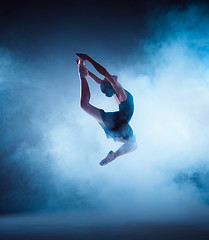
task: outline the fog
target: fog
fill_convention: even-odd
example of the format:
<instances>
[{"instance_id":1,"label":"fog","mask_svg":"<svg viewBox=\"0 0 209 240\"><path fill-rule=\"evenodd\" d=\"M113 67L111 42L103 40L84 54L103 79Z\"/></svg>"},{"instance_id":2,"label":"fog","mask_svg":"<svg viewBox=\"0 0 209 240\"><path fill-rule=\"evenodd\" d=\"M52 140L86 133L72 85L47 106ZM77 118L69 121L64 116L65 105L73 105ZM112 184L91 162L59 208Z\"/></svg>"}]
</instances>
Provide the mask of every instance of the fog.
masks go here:
<instances>
[{"instance_id":1,"label":"fog","mask_svg":"<svg viewBox=\"0 0 209 240\"><path fill-rule=\"evenodd\" d=\"M106 67L111 74L118 75L119 81L134 97L135 113L130 123L137 138L138 147L136 151L123 156L103 168L98 164L110 150L116 151L120 144L106 138L102 129L96 121L79 107L80 86L74 56L70 56L70 61L53 60L46 57L33 62L27 62L18 53L2 48L0 56L0 68L1 114L0 118L1 130L1 185L0 209L2 213L31 211L58 210L98 212L114 216L150 220L178 220L193 219L204 222L208 215L208 181L209 171L208 167L209 107L209 59L208 55L209 32L208 27L209 19L206 6L191 5L185 10L174 9L154 21L151 17L147 22L147 26L153 33L149 39L139 40L135 52L131 52L127 60L108 65L108 60L97 55L96 50L93 54L86 49L86 53ZM91 104L110 112L118 109L113 98L108 99L101 93L97 84L88 79L91 91ZM95 70L87 63L86 66L96 74Z\"/></svg>"}]
</instances>

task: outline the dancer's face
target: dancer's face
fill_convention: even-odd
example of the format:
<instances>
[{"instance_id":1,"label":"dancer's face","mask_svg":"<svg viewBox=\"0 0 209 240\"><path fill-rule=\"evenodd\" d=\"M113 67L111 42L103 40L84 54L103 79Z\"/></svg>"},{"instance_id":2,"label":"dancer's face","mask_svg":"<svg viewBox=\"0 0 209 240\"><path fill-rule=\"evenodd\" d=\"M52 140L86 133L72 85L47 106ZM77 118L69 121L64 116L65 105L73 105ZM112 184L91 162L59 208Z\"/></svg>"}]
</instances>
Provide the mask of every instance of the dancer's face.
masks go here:
<instances>
[{"instance_id":1,"label":"dancer's face","mask_svg":"<svg viewBox=\"0 0 209 240\"><path fill-rule=\"evenodd\" d=\"M101 83L100 87L102 92L108 97L112 97L115 92L113 88L108 80L106 80L106 77Z\"/></svg>"}]
</instances>

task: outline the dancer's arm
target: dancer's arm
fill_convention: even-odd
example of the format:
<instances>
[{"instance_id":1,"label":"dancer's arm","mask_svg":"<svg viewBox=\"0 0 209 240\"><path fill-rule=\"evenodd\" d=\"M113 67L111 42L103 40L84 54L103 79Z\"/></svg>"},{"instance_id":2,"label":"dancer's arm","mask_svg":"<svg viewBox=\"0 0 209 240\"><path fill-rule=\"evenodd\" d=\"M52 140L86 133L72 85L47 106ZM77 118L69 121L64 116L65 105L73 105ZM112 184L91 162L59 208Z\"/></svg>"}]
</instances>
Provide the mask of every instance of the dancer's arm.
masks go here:
<instances>
[{"instance_id":1,"label":"dancer's arm","mask_svg":"<svg viewBox=\"0 0 209 240\"><path fill-rule=\"evenodd\" d=\"M97 83L100 84L101 84L101 81L103 81L91 72L88 70L88 76Z\"/></svg>"},{"instance_id":2,"label":"dancer's arm","mask_svg":"<svg viewBox=\"0 0 209 240\"><path fill-rule=\"evenodd\" d=\"M92 58L85 54L79 53L75 54L80 58L85 61L86 60L93 65L95 69L107 79L111 84L118 96L120 101L122 102L126 100L127 99L127 95L125 91L121 85L116 81L115 80L105 68L95 61Z\"/></svg>"},{"instance_id":3,"label":"dancer's arm","mask_svg":"<svg viewBox=\"0 0 209 240\"><path fill-rule=\"evenodd\" d=\"M87 69L88 76L97 83L100 84L101 84L101 82L102 80L95 75ZM77 58L76 60L77 66L79 61Z\"/></svg>"},{"instance_id":4,"label":"dancer's arm","mask_svg":"<svg viewBox=\"0 0 209 240\"><path fill-rule=\"evenodd\" d=\"M97 71L102 75L106 77L107 73L108 73L106 69L98 63L92 59L92 58L85 54L80 53L76 53L76 55L84 61L86 60L87 61L92 64ZM114 81L114 80L110 74L110 76L112 81Z\"/></svg>"}]
</instances>

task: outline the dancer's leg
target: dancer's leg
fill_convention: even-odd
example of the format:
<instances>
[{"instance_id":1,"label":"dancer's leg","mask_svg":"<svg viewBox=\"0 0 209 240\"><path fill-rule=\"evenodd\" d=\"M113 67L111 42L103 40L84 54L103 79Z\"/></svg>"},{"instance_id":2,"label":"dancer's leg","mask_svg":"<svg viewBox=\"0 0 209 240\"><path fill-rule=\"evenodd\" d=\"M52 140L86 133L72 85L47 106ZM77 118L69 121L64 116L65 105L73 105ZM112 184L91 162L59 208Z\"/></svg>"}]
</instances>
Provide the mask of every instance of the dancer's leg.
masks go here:
<instances>
[{"instance_id":1,"label":"dancer's leg","mask_svg":"<svg viewBox=\"0 0 209 240\"><path fill-rule=\"evenodd\" d=\"M90 99L90 92L89 87L87 81L85 77L81 76L80 78L81 84L81 90L80 105L83 110L93 117L99 122L104 125L104 123L101 117L101 115L98 108L95 107L89 103Z\"/></svg>"},{"instance_id":2,"label":"dancer's leg","mask_svg":"<svg viewBox=\"0 0 209 240\"><path fill-rule=\"evenodd\" d=\"M134 141L129 141L122 138L117 138L116 140L120 142L123 142L123 144L116 152L110 151L105 159L103 159L100 163L100 165L104 166L105 165L111 162L117 158L118 157L122 155L126 154L135 150L136 150L137 146L137 144L134 138Z\"/></svg>"},{"instance_id":3,"label":"dancer's leg","mask_svg":"<svg viewBox=\"0 0 209 240\"><path fill-rule=\"evenodd\" d=\"M116 158L122 155L126 154L135 150L136 150L137 146L136 142L132 143L133 142L127 142L129 143L124 143L115 153L115 158Z\"/></svg>"}]
</instances>

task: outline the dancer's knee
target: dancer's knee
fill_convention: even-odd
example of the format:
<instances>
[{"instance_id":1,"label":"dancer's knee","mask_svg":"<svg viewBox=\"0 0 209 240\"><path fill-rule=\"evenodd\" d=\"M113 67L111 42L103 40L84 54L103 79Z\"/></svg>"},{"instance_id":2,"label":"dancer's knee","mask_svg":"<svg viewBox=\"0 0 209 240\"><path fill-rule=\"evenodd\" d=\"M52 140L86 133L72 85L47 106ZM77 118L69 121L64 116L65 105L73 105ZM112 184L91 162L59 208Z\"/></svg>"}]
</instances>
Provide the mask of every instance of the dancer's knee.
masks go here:
<instances>
[{"instance_id":1,"label":"dancer's knee","mask_svg":"<svg viewBox=\"0 0 209 240\"><path fill-rule=\"evenodd\" d=\"M132 152L133 151L135 151L136 150L138 146L136 142L132 142L131 145Z\"/></svg>"},{"instance_id":2,"label":"dancer's knee","mask_svg":"<svg viewBox=\"0 0 209 240\"><path fill-rule=\"evenodd\" d=\"M137 149L138 145L136 141L136 136L134 135L132 135L129 140L129 143L130 147L132 150L133 151Z\"/></svg>"}]
</instances>

